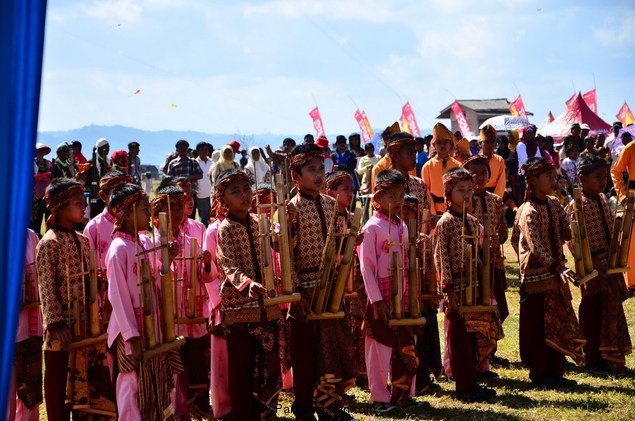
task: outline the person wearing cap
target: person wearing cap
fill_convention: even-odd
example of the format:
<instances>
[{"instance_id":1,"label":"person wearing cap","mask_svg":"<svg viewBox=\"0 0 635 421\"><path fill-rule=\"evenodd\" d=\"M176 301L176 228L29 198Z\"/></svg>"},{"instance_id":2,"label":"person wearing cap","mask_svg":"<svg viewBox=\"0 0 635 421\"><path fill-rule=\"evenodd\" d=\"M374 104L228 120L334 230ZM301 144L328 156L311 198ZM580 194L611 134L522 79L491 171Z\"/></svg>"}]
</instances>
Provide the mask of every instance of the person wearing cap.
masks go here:
<instances>
[{"instance_id":1,"label":"person wearing cap","mask_svg":"<svg viewBox=\"0 0 635 421\"><path fill-rule=\"evenodd\" d=\"M86 157L82 154L82 143L77 140L72 141L70 144L71 153L75 162L80 163L88 163L88 161Z\"/></svg>"},{"instance_id":2,"label":"person wearing cap","mask_svg":"<svg viewBox=\"0 0 635 421\"><path fill-rule=\"evenodd\" d=\"M49 214L44 197L46 189L52 180L51 172L52 166L52 161L43 158L51 152L51 148L42 143L37 142L36 145L36 156L34 162L34 191L35 199L33 202L32 218L30 228L40 236L41 230L42 220L44 216L48 217Z\"/></svg>"},{"instance_id":3,"label":"person wearing cap","mask_svg":"<svg viewBox=\"0 0 635 421\"><path fill-rule=\"evenodd\" d=\"M354 152L355 151L362 148L361 143L361 137L359 133L355 132L354 132L349 135L348 140L350 150Z\"/></svg>"},{"instance_id":4,"label":"person wearing cap","mask_svg":"<svg viewBox=\"0 0 635 421\"><path fill-rule=\"evenodd\" d=\"M415 137L416 147L416 153L417 151L416 160L416 171L417 177L421 177L421 173L423 166L429 159L427 152L425 150L425 139L421 137Z\"/></svg>"},{"instance_id":5,"label":"person wearing cap","mask_svg":"<svg viewBox=\"0 0 635 421\"><path fill-rule=\"evenodd\" d=\"M127 172L128 155L126 151L122 150L117 150L119 151L116 151L111 154L111 158L113 163L113 168L116 168L125 172Z\"/></svg>"},{"instance_id":6,"label":"person wearing cap","mask_svg":"<svg viewBox=\"0 0 635 421\"><path fill-rule=\"evenodd\" d=\"M52 179L61 178L74 178L75 172L74 162L71 156L70 149L69 145L65 141L57 146L56 151L57 157L53 160L52 167Z\"/></svg>"},{"instance_id":7,"label":"person wearing cap","mask_svg":"<svg viewBox=\"0 0 635 421\"><path fill-rule=\"evenodd\" d=\"M433 145L436 151L436 155L428 160L422 169L422 178L427 186L430 197L431 209L431 213L435 215L442 215L446 210L446 203L442 177L446 172L455 167L459 167L461 163L450 156L454 140L454 135L441 123L437 123L433 128Z\"/></svg>"},{"instance_id":8,"label":"person wearing cap","mask_svg":"<svg viewBox=\"0 0 635 421\"><path fill-rule=\"evenodd\" d=\"M581 136L581 127L579 123L573 123L570 127L570 132L571 134L574 138L576 143L580 148L580 146L584 147L579 143L581 142L583 138ZM566 156L564 157L561 156L562 159L566 158Z\"/></svg>"},{"instance_id":9,"label":"person wearing cap","mask_svg":"<svg viewBox=\"0 0 635 421\"><path fill-rule=\"evenodd\" d=\"M98 196L99 188L99 183L101 179L112 166L112 162L109 156L110 146L108 140L105 138L99 138L96 142L93 152L93 156L90 162L92 166L89 170L86 179L86 190L90 195L90 217L91 219L102 213L105 206L104 201Z\"/></svg>"},{"instance_id":10,"label":"person wearing cap","mask_svg":"<svg viewBox=\"0 0 635 421\"><path fill-rule=\"evenodd\" d=\"M590 126L588 124L584 123L580 125L580 139L584 142L589 134L590 130Z\"/></svg>"},{"instance_id":11,"label":"person wearing cap","mask_svg":"<svg viewBox=\"0 0 635 421\"><path fill-rule=\"evenodd\" d=\"M139 156L140 146L138 142L134 141L128 144L128 172L132 179L134 184L141 186L141 164Z\"/></svg>"},{"instance_id":12,"label":"person wearing cap","mask_svg":"<svg viewBox=\"0 0 635 421\"><path fill-rule=\"evenodd\" d=\"M506 186L505 161L501 156L494 154L494 150L497 144L497 132L492 125L488 125L481 129L479 134L481 149L480 154L487 157L490 175L489 179L485 185L485 190L496 195L502 199Z\"/></svg>"},{"instance_id":13,"label":"person wearing cap","mask_svg":"<svg viewBox=\"0 0 635 421\"><path fill-rule=\"evenodd\" d=\"M234 150L234 154L237 155L240 151L241 144L237 141L236 140L232 140L229 144L232 148Z\"/></svg>"},{"instance_id":14,"label":"person wearing cap","mask_svg":"<svg viewBox=\"0 0 635 421\"><path fill-rule=\"evenodd\" d=\"M322 151L324 155L324 161L325 173L327 174L333 171L334 167L334 163L333 159L330 154L330 150L329 143L328 139L324 136L320 136L314 144L319 147Z\"/></svg>"},{"instance_id":15,"label":"person wearing cap","mask_svg":"<svg viewBox=\"0 0 635 421\"><path fill-rule=\"evenodd\" d=\"M347 149L347 141L346 137L342 135L338 135L335 144L335 152L332 157L334 162L333 171L343 171L351 175L353 182L353 190L355 191L359 190L359 179L355 173L355 171L357 164L357 160L352 152Z\"/></svg>"}]
</instances>

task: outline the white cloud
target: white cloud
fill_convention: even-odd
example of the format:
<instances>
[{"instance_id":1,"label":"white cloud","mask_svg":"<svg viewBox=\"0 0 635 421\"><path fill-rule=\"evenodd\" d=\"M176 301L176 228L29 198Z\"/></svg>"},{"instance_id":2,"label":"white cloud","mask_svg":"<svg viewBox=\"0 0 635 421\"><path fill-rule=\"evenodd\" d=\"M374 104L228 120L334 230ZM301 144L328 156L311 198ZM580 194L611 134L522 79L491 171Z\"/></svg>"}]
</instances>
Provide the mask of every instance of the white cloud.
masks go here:
<instances>
[{"instance_id":1,"label":"white cloud","mask_svg":"<svg viewBox=\"0 0 635 421\"><path fill-rule=\"evenodd\" d=\"M611 17L603 20L601 27L597 27L593 29L593 35L604 47L631 47L635 46L635 11L631 10L626 12L618 18Z\"/></svg>"},{"instance_id":2,"label":"white cloud","mask_svg":"<svg viewBox=\"0 0 635 421\"><path fill-rule=\"evenodd\" d=\"M141 5L135 4L133 0L96 0L89 6L83 6L82 9L86 15L95 18L105 20L112 24L127 23L133 23L139 20L143 9Z\"/></svg>"}]
</instances>

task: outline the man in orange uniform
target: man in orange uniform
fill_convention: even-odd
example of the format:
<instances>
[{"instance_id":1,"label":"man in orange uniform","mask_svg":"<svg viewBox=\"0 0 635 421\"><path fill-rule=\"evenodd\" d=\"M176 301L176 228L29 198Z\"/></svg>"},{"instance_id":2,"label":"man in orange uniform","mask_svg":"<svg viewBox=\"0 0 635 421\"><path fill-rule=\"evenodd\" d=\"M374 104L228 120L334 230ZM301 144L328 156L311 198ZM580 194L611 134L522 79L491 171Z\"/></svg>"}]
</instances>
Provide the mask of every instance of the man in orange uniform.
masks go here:
<instances>
[{"instance_id":1,"label":"man in orange uniform","mask_svg":"<svg viewBox=\"0 0 635 421\"><path fill-rule=\"evenodd\" d=\"M437 123L433 129L433 144L437 154L426 162L422 169L422 179L428 187L428 191L430 195L431 210L432 214L439 215L446 211L446 207L442 177L444 173L453 168L461 166L460 162L450 156L450 152L453 144L453 135L442 123Z\"/></svg>"}]
</instances>

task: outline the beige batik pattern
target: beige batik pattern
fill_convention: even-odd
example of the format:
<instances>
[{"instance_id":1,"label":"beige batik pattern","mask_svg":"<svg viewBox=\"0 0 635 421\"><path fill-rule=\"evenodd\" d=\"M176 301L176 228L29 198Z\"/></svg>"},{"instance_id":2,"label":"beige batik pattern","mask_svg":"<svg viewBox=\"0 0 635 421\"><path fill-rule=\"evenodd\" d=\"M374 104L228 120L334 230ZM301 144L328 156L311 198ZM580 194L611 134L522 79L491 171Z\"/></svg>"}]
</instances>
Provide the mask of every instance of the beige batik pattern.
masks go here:
<instances>
[{"instance_id":1,"label":"beige batik pattern","mask_svg":"<svg viewBox=\"0 0 635 421\"><path fill-rule=\"evenodd\" d=\"M303 288L310 288L314 286L319 273L322 254L328 232L329 227L333 218L333 212L337 211L335 199L321 193L316 199L307 199L299 194L290 200L298 212L298 218L293 227L293 233L295 237L294 259L298 280L298 285ZM337 225L334 232L341 233L341 229Z\"/></svg>"},{"instance_id":2,"label":"beige batik pattern","mask_svg":"<svg viewBox=\"0 0 635 421\"><path fill-rule=\"evenodd\" d=\"M261 321L262 306L258 299L249 296L249 286L244 283L255 282L262 276L257 274L263 261L263 250L258 237L259 229L257 216L249 213L249 226L241 222L234 220L229 216L219 225L218 236L217 261L223 282L221 288L221 308L224 315L224 322L228 324L237 323L248 323L253 322L257 323ZM278 306L270 306L265 309L268 321L281 316ZM242 290L238 289L244 286Z\"/></svg>"},{"instance_id":3,"label":"beige batik pattern","mask_svg":"<svg viewBox=\"0 0 635 421\"><path fill-rule=\"evenodd\" d=\"M474 194L470 214L477 218L479 224L484 225L484 214L489 214L492 226L491 231L491 235L497 235L499 244L504 244L508 237L508 231L504 213L504 207L501 197L489 192L485 191L481 194ZM502 259L500 246L492 249L493 256L495 259L495 267L504 271L504 263Z\"/></svg>"}]
</instances>

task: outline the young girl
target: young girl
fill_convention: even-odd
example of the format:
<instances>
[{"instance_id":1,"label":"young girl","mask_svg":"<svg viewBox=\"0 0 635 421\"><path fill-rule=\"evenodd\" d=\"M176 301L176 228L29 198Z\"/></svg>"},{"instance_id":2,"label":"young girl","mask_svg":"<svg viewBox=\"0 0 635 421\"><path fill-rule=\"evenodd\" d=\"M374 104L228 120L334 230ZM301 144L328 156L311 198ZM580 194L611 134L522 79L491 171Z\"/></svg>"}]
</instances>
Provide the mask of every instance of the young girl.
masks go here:
<instances>
[{"instance_id":1,"label":"young girl","mask_svg":"<svg viewBox=\"0 0 635 421\"><path fill-rule=\"evenodd\" d=\"M609 247L611 240L611 230L613 220L608 201L603 193L607 180L607 166L605 160L600 157L588 156L581 159L577 168L582 187L582 205L594 266L600 275L581 286L582 299L579 308L579 321L587 343L584 348L586 368L590 371L601 372L622 371L625 365L625 356L633 351L622 303L629 297L622 273L606 274ZM576 219L575 206L573 202L565 209L570 218Z\"/></svg>"},{"instance_id":2,"label":"young girl","mask_svg":"<svg viewBox=\"0 0 635 421\"><path fill-rule=\"evenodd\" d=\"M403 246L399 245L387 246L388 243L408 243L408 227L398 216L401 212L404 200L406 181L402 174L395 170L385 170L377 175L374 191L373 204L375 211L363 228L364 238L358 249L361 269L368 297L368 302L365 317L367 325L365 343L366 366L368 367L368 383L376 415L394 415L400 412L399 407L421 408L430 406L427 402L417 402L412 399L415 392L415 376L419 363L416 353L413 327L402 326L395 328L388 327L388 319L393 318L393 278L395 269L393 263L393 252L397 252L399 264L404 268L408 267L407 255ZM405 313L409 311L408 304L409 293L406 270L402 269L400 279ZM385 387L390 377L392 386L390 391Z\"/></svg>"},{"instance_id":3,"label":"young girl","mask_svg":"<svg viewBox=\"0 0 635 421\"><path fill-rule=\"evenodd\" d=\"M454 168L445 173L443 177L444 194L448 209L437 223L434 239L434 260L444 296L444 306L446 330L446 347L451 371L456 383L456 397L461 400L470 401L483 401L491 398L497 394L493 389L479 387L477 383L477 366L481 365L473 348L473 340L468 333L468 325L471 320L470 313L459 313L459 298L467 285L465 277L464 260L468 243L475 249L477 245L473 238L464 239L462 235L474 236L480 233L478 221L471 215L465 213L472 200L473 190L473 176L464 168Z\"/></svg>"},{"instance_id":4,"label":"young girl","mask_svg":"<svg viewBox=\"0 0 635 421\"><path fill-rule=\"evenodd\" d=\"M229 387L232 419L249 421L276 419L277 396L281 386L281 379L278 340L281 318L279 306L264 307L261 300L267 296L262 270L264 255L273 251L264 249L258 237L259 227L259 217L250 213L252 193L249 177L245 171L229 170L220 174L217 180L214 199L222 204L221 212L225 217L218 230L217 262L221 275L221 309L227 330L228 369L233 374L229 378Z\"/></svg>"},{"instance_id":5,"label":"young girl","mask_svg":"<svg viewBox=\"0 0 635 421\"><path fill-rule=\"evenodd\" d=\"M529 368L529 377L535 385L552 389L577 385L575 381L563 378L566 364L565 356L570 356L578 365L584 362L582 348L586 342L578 323L571 304L571 295L568 282L576 282L578 278L574 272L566 267L562 246L564 242L571 239L569 223L563 208L557 200L549 195L553 192L556 182L556 169L548 158L532 158L527 161L523 167L527 187L525 201L518 209L511 242L519 256L521 284L520 288L521 300L519 333L521 361Z\"/></svg>"},{"instance_id":6,"label":"young girl","mask_svg":"<svg viewBox=\"0 0 635 421\"><path fill-rule=\"evenodd\" d=\"M150 213L147 194L139 187L129 182L117 186L111 194L110 205L115 221L113 239L106 256L106 264L109 281L108 294L113 310L108 329L108 345L114 350L119 371L116 382L117 407L119 419L135 421L157 421L166 419L173 420L174 409L170 397L174 384L173 379L175 374L184 371L177 350L168 351L146 360L142 358L144 343L142 319L143 302L140 296L139 287L142 261L147 260L150 268L150 275L154 280L159 277L161 263L152 253L136 255L153 247L152 241L144 234L139 233L149 225ZM155 316L161 313L159 288L153 281L151 302ZM161 323L160 318L154 317L154 328L156 337L160 339ZM174 257L178 251L176 243L171 242L169 246L170 258Z\"/></svg>"}]
</instances>

